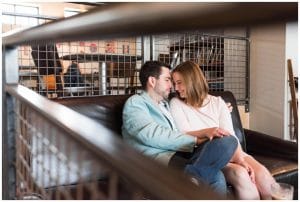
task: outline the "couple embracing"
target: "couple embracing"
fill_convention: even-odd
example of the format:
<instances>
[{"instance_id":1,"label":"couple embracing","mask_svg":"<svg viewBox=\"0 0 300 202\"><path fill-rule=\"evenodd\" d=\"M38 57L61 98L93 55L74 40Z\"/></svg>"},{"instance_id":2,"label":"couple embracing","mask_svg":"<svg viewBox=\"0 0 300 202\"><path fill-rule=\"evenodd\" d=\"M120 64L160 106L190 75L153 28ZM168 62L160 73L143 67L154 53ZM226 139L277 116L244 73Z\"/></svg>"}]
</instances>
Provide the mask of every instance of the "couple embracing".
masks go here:
<instances>
[{"instance_id":1,"label":"couple embracing","mask_svg":"<svg viewBox=\"0 0 300 202\"><path fill-rule=\"evenodd\" d=\"M271 184L275 182L268 170L251 156L245 153L242 149L237 138L234 133L230 112L225 102L220 97L216 97L208 94L208 85L203 73L200 68L196 63L189 61L183 63L179 65L171 72L168 65L158 61L148 61L141 68L139 77L143 89L142 93L131 96L127 101L124 107L122 133L124 140L141 152L170 167L178 168L184 171L187 176L194 182L199 185L202 183L207 184L220 194L226 195L227 191L227 183L232 185L236 199L271 199ZM168 98L173 84L178 96L169 101Z\"/></svg>"}]
</instances>

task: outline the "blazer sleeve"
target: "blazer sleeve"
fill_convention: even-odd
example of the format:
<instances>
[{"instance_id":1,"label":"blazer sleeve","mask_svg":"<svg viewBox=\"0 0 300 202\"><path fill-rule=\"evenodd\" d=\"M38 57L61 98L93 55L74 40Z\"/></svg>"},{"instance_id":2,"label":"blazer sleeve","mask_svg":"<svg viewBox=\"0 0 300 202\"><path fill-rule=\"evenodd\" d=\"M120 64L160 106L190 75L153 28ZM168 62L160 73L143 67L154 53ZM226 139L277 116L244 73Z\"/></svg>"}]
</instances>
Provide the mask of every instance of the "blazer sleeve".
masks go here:
<instances>
[{"instance_id":1,"label":"blazer sleeve","mask_svg":"<svg viewBox=\"0 0 300 202\"><path fill-rule=\"evenodd\" d=\"M123 128L127 133L130 136L135 139L142 144L152 147L160 149L178 151L182 151L191 152L195 145L195 140L192 136L176 131L172 130L167 124L166 119L164 122L164 118L154 106L152 107L143 100L138 97L134 97L131 99L129 98L124 107L123 114Z\"/></svg>"}]
</instances>

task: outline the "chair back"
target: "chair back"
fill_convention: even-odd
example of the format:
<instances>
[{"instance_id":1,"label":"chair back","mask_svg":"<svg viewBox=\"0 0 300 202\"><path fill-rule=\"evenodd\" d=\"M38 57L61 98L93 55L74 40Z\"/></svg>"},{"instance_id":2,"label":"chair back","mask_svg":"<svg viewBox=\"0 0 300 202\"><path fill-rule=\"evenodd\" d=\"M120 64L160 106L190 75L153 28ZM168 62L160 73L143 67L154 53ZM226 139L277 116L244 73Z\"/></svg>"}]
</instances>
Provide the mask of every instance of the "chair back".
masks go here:
<instances>
[{"instance_id":1,"label":"chair back","mask_svg":"<svg viewBox=\"0 0 300 202\"><path fill-rule=\"evenodd\" d=\"M31 48L32 49L31 53L34 63L38 68L38 71L40 75L58 74L62 72L62 67L56 46L55 44L50 44L46 45L32 45Z\"/></svg>"},{"instance_id":2,"label":"chair back","mask_svg":"<svg viewBox=\"0 0 300 202\"><path fill-rule=\"evenodd\" d=\"M106 95L108 96L88 97L76 98L72 98L58 99L57 101L62 104L66 105L78 112L83 114L103 124L112 130L121 135L122 119L122 113L124 105L126 101L131 95ZM242 126L238 109L236 101L232 93L228 91L224 92L211 92L209 93L215 96L221 96L225 102L230 102L233 108L231 115L234 129L235 133L238 138L243 149L246 151L246 145L244 132Z\"/></svg>"},{"instance_id":3,"label":"chair back","mask_svg":"<svg viewBox=\"0 0 300 202\"><path fill-rule=\"evenodd\" d=\"M236 100L232 92L228 91L224 91L216 92L212 91L208 93L215 96L221 96L223 100L227 103L230 102L233 108L232 113L231 111L231 116L233 124L234 131L239 140L242 147L245 152L246 150L246 144L244 132L241 121L239 113L237 106Z\"/></svg>"},{"instance_id":4,"label":"chair back","mask_svg":"<svg viewBox=\"0 0 300 202\"><path fill-rule=\"evenodd\" d=\"M62 71L62 67L55 43L54 44L50 44L46 45L32 45L31 48L32 49L31 53L34 63L38 70L38 74L42 90L45 89L49 90L53 90L62 89L60 75Z\"/></svg>"}]
</instances>

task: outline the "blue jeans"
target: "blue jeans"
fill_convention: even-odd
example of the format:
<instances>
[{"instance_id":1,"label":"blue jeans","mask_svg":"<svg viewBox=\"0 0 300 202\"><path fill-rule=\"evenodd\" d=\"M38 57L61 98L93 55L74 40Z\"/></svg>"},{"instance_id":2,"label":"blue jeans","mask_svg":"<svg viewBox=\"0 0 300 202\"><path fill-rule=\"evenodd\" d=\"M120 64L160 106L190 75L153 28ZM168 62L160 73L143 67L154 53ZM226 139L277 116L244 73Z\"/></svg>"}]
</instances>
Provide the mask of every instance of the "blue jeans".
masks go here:
<instances>
[{"instance_id":1,"label":"blue jeans","mask_svg":"<svg viewBox=\"0 0 300 202\"><path fill-rule=\"evenodd\" d=\"M227 188L225 178L223 173L221 170L229 162L237 148L238 142L233 136L226 137L213 139L212 141L208 141L198 146L193 153L181 152L176 152L169 162L169 166L179 169L184 169L184 172L189 175L195 177L199 181L210 186L213 190L221 194L225 195L227 192Z\"/></svg>"},{"instance_id":2,"label":"blue jeans","mask_svg":"<svg viewBox=\"0 0 300 202\"><path fill-rule=\"evenodd\" d=\"M227 136L222 138L215 138L211 141L208 141L202 144L196 149L188 163L184 168L185 173L191 175L195 177L206 184L208 184L217 192L225 195L227 191L226 181L221 169L225 167L232 157L238 146L238 141L232 136Z\"/></svg>"}]
</instances>

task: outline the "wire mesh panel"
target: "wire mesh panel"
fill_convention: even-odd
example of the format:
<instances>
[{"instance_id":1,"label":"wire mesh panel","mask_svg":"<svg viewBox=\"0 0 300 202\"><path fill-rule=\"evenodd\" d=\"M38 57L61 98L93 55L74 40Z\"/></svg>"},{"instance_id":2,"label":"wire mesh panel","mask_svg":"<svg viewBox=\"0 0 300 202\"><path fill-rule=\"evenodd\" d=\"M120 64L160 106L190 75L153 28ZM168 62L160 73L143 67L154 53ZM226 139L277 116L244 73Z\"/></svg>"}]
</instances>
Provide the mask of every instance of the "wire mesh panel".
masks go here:
<instances>
[{"instance_id":1,"label":"wire mesh panel","mask_svg":"<svg viewBox=\"0 0 300 202\"><path fill-rule=\"evenodd\" d=\"M140 86L138 76L140 68L142 64L142 50L143 42L141 38L136 38L120 39L101 41L82 41L43 45L27 46L19 47L20 83L28 87L49 98L79 96L93 96L113 94L127 94L136 93ZM153 59L162 61L170 64L173 68L180 63L184 61L190 60L199 64L208 82L211 91L221 91L228 90L233 92L239 104L244 104L248 101L247 88L248 74L247 76L248 58L248 41L246 38L204 34L199 32L190 32L186 33L179 33L159 35L154 36Z\"/></svg>"},{"instance_id":2,"label":"wire mesh panel","mask_svg":"<svg viewBox=\"0 0 300 202\"><path fill-rule=\"evenodd\" d=\"M145 193L133 183L121 176L105 162L97 157L93 152L77 141L61 129L52 124L40 114L17 100L17 107L15 110L17 127L16 144L16 171L17 175L16 198L19 199L136 199L145 196Z\"/></svg>"},{"instance_id":3,"label":"wire mesh panel","mask_svg":"<svg viewBox=\"0 0 300 202\"><path fill-rule=\"evenodd\" d=\"M19 78L19 83L49 98L76 96L87 96L113 94L123 94L132 93L137 90L138 82L136 78L141 62L141 37L136 38L115 39L100 41L77 41L64 43L40 45L39 44L19 46L18 50ZM16 13L16 7L20 5L10 4L3 4L4 10L3 14L2 33L19 28L23 28L35 26L55 20L55 17L45 16L38 15L38 7L25 6L29 12L28 8L35 10L30 13Z\"/></svg>"},{"instance_id":4,"label":"wire mesh panel","mask_svg":"<svg viewBox=\"0 0 300 202\"><path fill-rule=\"evenodd\" d=\"M212 91L224 91L228 90L233 92L238 102L244 104L247 99L246 85L247 85L247 46L248 41L246 38L236 37L230 37L206 34L198 32L190 32L186 33L177 33L154 36L154 58L169 64L173 68L180 63L189 60L198 64L204 73L209 85L209 89Z\"/></svg>"},{"instance_id":5,"label":"wire mesh panel","mask_svg":"<svg viewBox=\"0 0 300 202\"><path fill-rule=\"evenodd\" d=\"M141 38L129 38L127 39L122 39L103 41L84 41L42 45L19 47L20 83L28 87L49 98L77 96L92 96L112 94L127 94L135 92L139 85L137 77L139 69L141 65Z\"/></svg>"}]
</instances>

